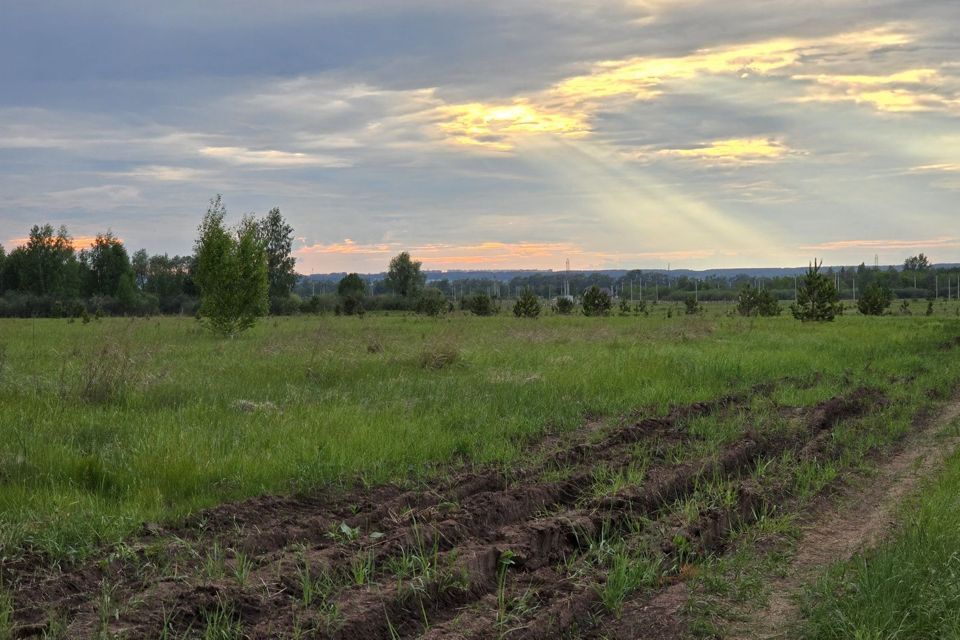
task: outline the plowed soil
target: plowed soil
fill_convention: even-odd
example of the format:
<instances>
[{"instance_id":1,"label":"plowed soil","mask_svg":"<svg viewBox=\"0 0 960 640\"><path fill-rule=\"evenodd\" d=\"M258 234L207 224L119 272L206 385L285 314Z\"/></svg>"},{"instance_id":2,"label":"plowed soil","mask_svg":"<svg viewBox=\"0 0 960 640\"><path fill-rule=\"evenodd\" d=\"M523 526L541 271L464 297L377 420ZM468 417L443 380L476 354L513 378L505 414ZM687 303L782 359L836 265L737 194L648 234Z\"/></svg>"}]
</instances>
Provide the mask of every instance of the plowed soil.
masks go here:
<instances>
[{"instance_id":1,"label":"plowed soil","mask_svg":"<svg viewBox=\"0 0 960 640\"><path fill-rule=\"evenodd\" d=\"M783 479L751 473L765 460L813 455L827 446L831 430L842 420L856 420L884 403L882 393L862 387L809 408L779 407L785 427L774 429L751 428L750 398L766 389L673 409L668 414L549 440L531 453L529 466L506 477L497 470L462 472L429 488L412 490L389 486L308 497L263 497L211 509L174 528L147 524L142 535L77 566L53 569L41 562L5 565L3 579L13 590L16 637L201 637L215 629L223 638L461 638L660 637L680 634L683 625L671 603L681 597L686 558L723 550L730 531L783 498ZM607 572L576 561L605 540L641 541L663 559L664 569L649 588L627 599L621 616L613 615L600 600ZM694 456L678 454L701 450L688 425L694 420L717 414L742 421L745 428L716 451ZM671 508L709 483L731 482L729 500L682 520ZM642 457L642 473L600 492L597 478L634 469Z\"/></svg>"}]
</instances>

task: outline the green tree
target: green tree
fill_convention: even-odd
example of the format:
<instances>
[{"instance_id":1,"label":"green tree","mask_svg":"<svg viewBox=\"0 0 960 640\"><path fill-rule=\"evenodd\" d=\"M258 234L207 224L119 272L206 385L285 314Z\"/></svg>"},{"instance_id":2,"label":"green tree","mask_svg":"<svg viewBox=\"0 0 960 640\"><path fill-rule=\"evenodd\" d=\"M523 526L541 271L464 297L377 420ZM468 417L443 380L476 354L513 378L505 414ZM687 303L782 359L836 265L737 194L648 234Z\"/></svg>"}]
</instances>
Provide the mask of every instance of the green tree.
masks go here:
<instances>
[{"instance_id":1,"label":"green tree","mask_svg":"<svg viewBox=\"0 0 960 640\"><path fill-rule=\"evenodd\" d=\"M267 262L270 297L284 298L290 295L296 282L297 276L295 270L296 259L292 256L293 228L284 219L278 207L274 207L257 225L267 258Z\"/></svg>"},{"instance_id":2,"label":"green tree","mask_svg":"<svg viewBox=\"0 0 960 640\"><path fill-rule=\"evenodd\" d=\"M493 301L489 295L483 292L472 295L465 299L464 303L467 309L475 315L482 316L491 316L496 314L497 309Z\"/></svg>"},{"instance_id":3,"label":"green tree","mask_svg":"<svg viewBox=\"0 0 960 640\"><path fill-rule=\"evenodd\" d=\"M35 225L31 230L26 244L14 250L6 260L13 259L16 270L17 288L21 291L64 298L79 296L83 269L76 256L70 235L64 225L55 232L50 223L42 226Z\"/></svg>"},{"instance_id":4,"label":"green tree","mask_svg":"<svg viewBox=\"0 0 960 640\"><path fill-rule=\"evenodd\" d=\"M775 296L768 289L760 289L749 284L740 291L737 300L737 312L743 316L775 316L780 314L782 310Z\"/></svg>"},{"instance_id":5,"label":"green tree","mask_svg":"<svg viewBox=\"0 0 960 640\"><path fill-rule=\"evenodd\" d=\"M421 271L421 262L412 260L408 252L401 252L390 261L388 270L385 280L386 287L398 295L411 298L425 283L425 276Z\"/></svg>"},{"instance_id":6,"label":"green tree","mask_svg":"<svg viewBox=\"0 0 960 640\"><path fill-rule=\"evenodd\" d=\"M134 274L136 286L143 291L146 285L149 266L149 256L146 250L140 249L133 254L131 260L131 264Z\"/></svg>"},{"instance_id":7,"label":"green tree","mask_svg":"<svg viewBox=\"0 0 960 640\"><path fill-rule=\"evenodd\" d=\"M6 289L5 280L5 276L6 256L4 248L1 244L0 247L0 296L4 293Z\"/></svg>"},{"instance_id":8,"label":"green tree","mask_svg":"<svg viewBox=\"0 0 960 640\"><path fill-rule=\"evenodd\" d=\"M795 318L802 321L833 321L838 311L837 303L838 293L832 279L819 272L823 262L817 263L815 259L799 284L797 295L797 301L791 308Z\"/></svg>"},{"instance_id":9,"label":"green tree","mask_svg":"<svg viewBox=\"0 0 960 640\"><path fill-rule=\"evenodd\" d=\"M137 305L138 295L138 291L134 281L133 270L125 272L121 276L115 294L120 309L126 312L134 309Z\"/></svg>"},{"instance_id":10,"label":"green tree","mask_svg":"<svg viewBox=\"0 0 960 640\"><path fill-rule=\"evenodd\" d=\"M599 316L608 315L612 307L612 298L605 290L601 289L594 284L584 293L583 297L582 306L584 315L589 316Z\"/></svg>"},{"instance_id":11,"label":"green tree","mask_svg":"<svg viewBox=\"0 0 960 640\"><path fill-rule=\"evenodd\" d=\"M98 234L89 249L82 252L82 257L88 269L88 291L95 295L116 296L122 278L128 274L132 275L132 266L126 250L123 244L110 230L106 232Z\"/></svg>"},{"instance_id":12,"label":"green tree","mask_svg":"<svg viewBox=\"0 0 960 640\"><path fill-rule=\"evenodd\" d=\"M922 252L919 255L907 258L904 263L904 271L925 271L929 269L931 265L927 257Z\"/></svg>"},{"instance_id":13,"label":"green tree","mask_svg":"<svg viewBox=\"0 0 960 640\"><path fill-rule=\"evenodd\" d=\"M542 309L540 301L538 297L530 287L524 289L518 297L513 308L513 312L516 317L537 318L540 314Z\"/></svg>"},{"instance_id":14,"label":"green tree","mask_svg":"<svg viewBox=\"0 0 960 640\"><path fill-rule=\"evenodd\" d=\"M694 297L688 297L684 299L685 311L686 315L697 315L703 312L703 308Z\"/></svg>"},{"instance_id":15,"label":"green tree","mask_svg":"<svg viewBox=\"0 0 960 640\"><path fill-rule=\"evenodd\" d=\"M435 287L426 287L420 291L417 301L416 312L434 317L440 316L448 310L449 304L446 297L440 289Z\"/></svg>"},{"instance_id":16,"label":"green tree","mask_svg":"<svg viewBox=\"0 0 960 640\"><path fill-rule=\"evenodd\" d=\"M882 315L891 304L893 299L893 294L890 290L875 283L872 283L865 288L857 302L858 311L865 315Z\"/></svg>"},{"instance_id":17,"label":"green tree","mask_svg":"<svg viewBox=\"0 0 960 640\"><path fill-rule=\"evenodd\" d=\"M224 226L226 211L219 194L211 203L198 230L198 237L195 245L196 265L194 278L201 293L200 316L215 333L231 336L254 325L257 318L265 315L268 309L268 296L269 286L266 254L256 221L248 217L232 232Z\"/></svg>"},{"instance_id":18,"label":"green tree","mask_svg":"<svg viewBox=\"0 0 960 640\"><path fill-rule=\"evenodd\" d=\"M556 310L558 314L564 315L568 315L573 312L575 305L574 301L570 297L564 296L559 296L556 301Z\"/></svg>"},{"instance_id":19,"label":"green tree","mask_svg":"<svg viewBox=\"0 0 960 640\"><path fill-rule=\"evenodd\" d=\"M350 273L342 278L337 285L337 294L341 297L353 296L357 298L361 298L366 294L367 286L365 281L356 273Z\"/></svg>"}]
</instances>

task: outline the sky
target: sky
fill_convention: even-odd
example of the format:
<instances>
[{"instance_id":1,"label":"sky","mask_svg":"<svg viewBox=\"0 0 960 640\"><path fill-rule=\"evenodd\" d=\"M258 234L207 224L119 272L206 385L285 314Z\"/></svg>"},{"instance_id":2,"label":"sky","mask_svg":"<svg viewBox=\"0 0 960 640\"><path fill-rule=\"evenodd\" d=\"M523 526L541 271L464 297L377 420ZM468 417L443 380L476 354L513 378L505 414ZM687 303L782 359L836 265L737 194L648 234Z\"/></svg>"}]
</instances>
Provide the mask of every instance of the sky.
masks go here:
<instances>
[{"instance_id":1,"label":"sky","mask_svg":"<svg viewBox=\"0 0 960 640\"><path fill-rule=\"evenodd\" d=\"M609 0L402 0L203 0L84 0L1 0L0 5L0 242L10 251L36 223L66 224L79 245L109 228L133 250L188 254L210 197L222 192L231 221L278 206L294 228L299 272L383 271L391 256L405 249L431 269L563 268L568 258L573 269L798 266L820 257L826 264L895 263L922 251L936 262L960 262L960 3L955 0Z\"/></svg>"}]
</instances>

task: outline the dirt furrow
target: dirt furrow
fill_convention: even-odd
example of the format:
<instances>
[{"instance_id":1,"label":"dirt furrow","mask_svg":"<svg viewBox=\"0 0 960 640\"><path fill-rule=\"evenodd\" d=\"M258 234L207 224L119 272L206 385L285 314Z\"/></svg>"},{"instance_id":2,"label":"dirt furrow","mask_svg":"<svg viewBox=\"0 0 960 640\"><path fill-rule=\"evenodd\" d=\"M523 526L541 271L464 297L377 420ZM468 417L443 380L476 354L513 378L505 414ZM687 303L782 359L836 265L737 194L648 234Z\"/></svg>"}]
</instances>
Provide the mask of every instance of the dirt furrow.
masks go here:
<instances>
[{"instance_id":1,"label":"dirt furrow","mask_svg":"<svg viewBox=\"0 0 960 640\"><path fill-rule=\"evenodd\" d=\"M279 608L289 608L299 595L294 573L301 564L318 571L344 570L359 553L370 554L373 565L419 545L449 550L462 540L488 537L500 527L524 520L545 509L573 504L594 479L591 471L576 471L565 481L531 483L526 479L551 468L602 465L613 468L630 460L630 448L638 441L660 438L682 441L682 430L676 427L689 419L733 406L748 397L742 394L674 409L664 417L647 419L618 428L596 443L580 442L545 456L543 462L507 483L500 474L462 474L437 491L402 491L386 486L365 494L349 492L337 498L259 498L210 510L194 518L178 531L149 525L147 536L131 543L132 559L100 558L67 572L21 576L15 591L17 629L20 637L42 632L52 615L67 621L70 632L80 638L102 623L96 593L108 588L113 599L130 603L109 625L129 637L148 636L166 623L196 623L209 598L234 603L244 621L256 627ZM235 569L244 553L254 562L248 582L259 585L257 592L238 590L223 580L189 578L201 571L209 556L186 557L174 578L141 576L139 569L150 546L160 541L169 553L182 546L217 544L234 555L223 559L224 569ZM158 602L163 605L163 620L152 614ZM353 539L337 540L338 531Z\"/></svg>"},{"instance_id":2,"label":"dirt furrow","mask_svg":"<svg viewBox=\"0 0 960 640\"><path fill-rule=\"evenodd\" d=\"M488 545L485 583L493 586L496 551L511 550L516 560L509 567L511 573L542 570L549 562L556 561L560 550L579 551L582 543L601 530L614 533L623 530L629 519L654 515L664 506L690 493L699 481L704 478L733 477L749 469L760 457L775 457L788 450L801 451L844 418L863 414L882 398L877 393L867 389L859 389L846 397L835 398L816 406L801 432L761 437L750 433L726 449L715 459L682 465L666 470L660 478L597 501L590 510L566 513L546 521L525 536L510 536L508 531L493 545ZM558 578L550 587L554 593L541 611L524 626L513 631L511 637L527 638L531 640L553 638L574 626L589 627L596 618L597 583L570 583ZM735 502L727 510L710 510L689 526L665 536L661 546L668 555L675 552L678 534L690 542L690 549L703 553L719 549L733 526L755 517L766 500L775 498L748 480L739 485ZM434 626L425 636L436 639L447 637L480 638L492 637L488 611L472 611L464 616L446 615L449 622Z\"/></svg>"}]
</instances>

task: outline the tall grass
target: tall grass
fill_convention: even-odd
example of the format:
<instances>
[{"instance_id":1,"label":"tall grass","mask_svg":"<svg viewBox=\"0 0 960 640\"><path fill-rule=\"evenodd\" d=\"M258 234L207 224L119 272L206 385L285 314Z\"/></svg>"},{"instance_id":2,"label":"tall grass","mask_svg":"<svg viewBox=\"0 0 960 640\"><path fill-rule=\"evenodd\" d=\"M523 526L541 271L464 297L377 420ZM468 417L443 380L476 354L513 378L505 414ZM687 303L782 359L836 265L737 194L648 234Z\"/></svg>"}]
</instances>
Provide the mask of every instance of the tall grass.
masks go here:
<instances>
[{"instance_id":1,"label":"tall grass","mask_svg":"<svg viewBox=\"0 0 960 640\"><path fill-rule=\"evenodd\" d=\"M803 325L789 318L741 319L711 311L709 316L583 318L549 316L532 323L505 316L489 318L456 315L440 320L409 316L273 318L233 341L214 338L199 330L193 319L105 320L84 325L55 320L0 320L0 344L5 345L0 391L0 544L6 550L29 546L60 556L80 555L99 542L117 541L145 521L173 518L216 503L267 492L309 491L333 484L415 478L458 456L477 463L511 464L546 429L572 429L588 415L614 415L643 406L652 411L716 396L789 375L814 381L810 388L777 390L779 401L805 405L866 383L887 387L895 402L894 418L875 427L890 433L907 428L916 404L928 401L922 392L943 393L960 378L960 362L938 350L942 341L960 333L958 320L940 317L846 317L826 326ZM423 354L437 349L445 344L457 354L455 366L423 366ZM917 377L910 386L890 383L904 374ZM370 350L370 335L376 335L378 349Z\"/></svg>"},{"instance_id":2,"label":"tall grass","mask_svg":"<svg viewBox=\"0 0 960 640\"><path fill-rule=\"evenodd\" d=\"M806 596L804 637L822 639L854 638L863 640L936 639L960 638L960 455L954 455L937 481L926 489L916 503L910 503L903 513L904 528L880 547L828 572Z\"/></svg>"}]
</instances>

